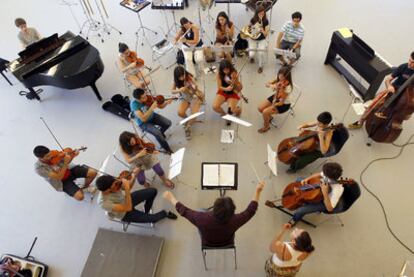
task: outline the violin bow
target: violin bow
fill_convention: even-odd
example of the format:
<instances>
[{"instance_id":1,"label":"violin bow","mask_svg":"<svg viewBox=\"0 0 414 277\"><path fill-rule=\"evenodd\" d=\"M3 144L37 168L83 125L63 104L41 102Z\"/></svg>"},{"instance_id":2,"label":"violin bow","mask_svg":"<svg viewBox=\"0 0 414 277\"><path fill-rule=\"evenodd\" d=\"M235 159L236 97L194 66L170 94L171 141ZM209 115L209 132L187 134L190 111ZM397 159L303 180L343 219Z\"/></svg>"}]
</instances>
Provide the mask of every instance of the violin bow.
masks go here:
<instances>
[{"instance_id":1,"label":"violin bow","mask_svg":"<svg viewBox=\"0 0 414 277\"><path fill-rule=\"evenodd\" d=\"M51 135L54 139L57 144L61 149L62 151L63 149L63 148L61 144L60 143L57 138L51 130L50 128L46 122L43 117L40 117L40 119L43 123Z\"/></svg>"}]
</instances>

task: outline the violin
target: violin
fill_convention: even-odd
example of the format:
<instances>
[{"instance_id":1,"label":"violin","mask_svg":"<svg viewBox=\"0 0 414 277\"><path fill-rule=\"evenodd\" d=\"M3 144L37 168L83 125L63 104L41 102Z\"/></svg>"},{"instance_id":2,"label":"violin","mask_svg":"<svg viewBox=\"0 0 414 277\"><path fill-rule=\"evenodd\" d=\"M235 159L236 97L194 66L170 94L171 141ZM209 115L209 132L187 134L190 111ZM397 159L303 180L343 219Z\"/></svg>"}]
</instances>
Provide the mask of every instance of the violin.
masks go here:
<instances>
[{"instance_id":1,"label":"violin","mask_svg":"<svg viewBox=\"0 0 414 277\"><path fill-rule=\"evenodd\" d=\"M300 207L307 203L318 203L322 201L323 197L322 190L320 189L321 183L321 177L315 177L308 180L307 184L303 185L300 181L291 183L286 186L283 192L282 197L282 206L287 209L291 210L295 210ZM355 184L354 180L346 178L342 178L338 180L338 184L347 185Z\"/></svg>"},{"instance_id":2,"label":"violin","mask_svg":"<svg viewBox=\"0 0 414 277\"><path fill-rule=\"evenodd\" d=\"M125 179L129 181L130 181L132 176L132 172L131 172L127 170L123 170L119 175L117 178L118 179Z\"/></svg>"},{"instance_id":3,"label":"violin","mask_svg":"<svg viewBox=\"0 0 414 277\"><path fill-rule=\"evenodd\" d=\"M310 153L318 149L319 145L318 131L304 130L297 137L293 137L287 138L281 141L278 146L277 156L280 161L285 164L289 165L295 162L299 158L303 155ZM332 125L325 128L322 131L334 130L338 128L343 128L343 123Z\"/></svg>"},{"instance_id":4,"label":"violin","mask_svg":"<svg viewBox=\"0 0 414 277\"><path fill-rule=\"evenodd\" d=\"M150 142L146 142L141 138L138 136L135 137L135 139L139 142L136 145L136 152L138 152L144 149L146 149L149 154L151 154L156 150L155 145L154 143Z\"/></svg>"},{"instance_id":5,"label":"violin","mask_svg":"<svg viewBox=\"0 0 414 277\"><path fill-rule=\"evenodd\" d=\"M145 61L137 56L136 52L132 51L131 50L129 54L126 58L126 60L130 63L136 63L137 68L138 67L141 67L145 65Z\"/></svg>"},{"instance_id":6,"label":"violin","mask_svg":"<svg viewBox=\"0 0 414 277\"><path fill-rule=\"evenodd\" d=\"M62 151L56 150L51 150L50 153L50 158L48 163L51 165L57 165L63 160L66 155L70 155L70 156L74 157L74 153L77 151L84 151L88 148L86 147L82 147L78 149L66 148L65 147Z\"/></svg>"},{"instance_id":7,"label":"violin","mask_svg":"<svg viewBox=\"0 0 414 277\"><path fill-rule=\"evenodd\" d=\"M236 93L238 93L245 103L249 103L247 102L249 101L247 97L243 95L241 91L242 91L243 86L238 77L239 75L240 74L235 71L234 70L231 74L231 82L230 82L233 87L233 91Z\"/></svg>"},{"instance_id":8,"label":"violin","mask_svg":"<svg viewBox=\"0 0 414 277\"><path fill-rule=\"evenodd\" d=\"M171 99L176 100L179 98L175 97L167 97L169 98L162 96L164 95L158 95L154 96L150 95L147 95L147 99L144 103L147 107L151 107L154 102L155 101L156 101L158 105L163 105L165 102L166 101Z\"/></svg>"},{"instance_id":9,"label":"violin","mask_svg":"<svg viewBox=\"0 0 414 277\"><path fill-rule=\"evenodd\" d=\"M190 94L194 95L202 102L204 102L204 97L203 93L199 90L197 86L194 82L192 76L188 74L186 74L184 84Z\"/></svg>"},{"instance_id":10,"label":"violin","mask_svg":"<svg viewBox=\"0 0 414 277\"><path fill-rule=\"evenodd\" d=\"M414 76L413 74L398 90L398 91L391 95L389 94L385 95L371 111L366 119L365 126L368 136L376 142L391 143L395 141L399 136L401 134L403 121L409 119L414 111L414 83L413 85Z\"/></svg>"}]
</instances>

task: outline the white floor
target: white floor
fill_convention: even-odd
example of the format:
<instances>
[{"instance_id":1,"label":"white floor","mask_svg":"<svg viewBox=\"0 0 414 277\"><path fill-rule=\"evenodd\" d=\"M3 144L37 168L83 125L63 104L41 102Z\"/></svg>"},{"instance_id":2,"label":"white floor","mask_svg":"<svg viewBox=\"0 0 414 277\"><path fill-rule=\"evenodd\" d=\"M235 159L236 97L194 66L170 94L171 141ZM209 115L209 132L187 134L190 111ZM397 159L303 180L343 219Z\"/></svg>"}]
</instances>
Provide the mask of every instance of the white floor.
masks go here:
<instances>
[{"instance_id":1,"label":"white floor","mask_svg":"<svg viewBox=\"0 0 414 277\"><path fill-rule=\"evenodd\" d=\"M341 27L350 27L392 64L397 65L406 61L414 43L411 26L414 2L405 0L391 1L331 1L281 0L274 7L272 28L278 30L291 13L299 9L304 15L303 22L307 31L303 49L303 57L293 72L294 81L303 89L303 95L296 108L296 116L289 118L282 129L273 129L263 136L256 133L262 122L256 108L258 103L271 93L264 88L264 82L272 78L279 67L270 53L263 75L257 75L257 66L248 64L242 75L246 94L251 99L249 104L243 104L243 118L255 124L250 128L240 128L239 134L243 141L230 145L219 144L219 134L225 123L210 109L216 89L213 75L206 76L207 111L206 122L194 128L194 137L190 142L186 141L176 113L176 106L172 105L162 112L173 120L171 145L175 149L186 146L187 152L180 180L187 185L178 183L174 192L180 200L194 208L209 206L219 194L214 191L208 192L199 190L201 161L234 161L240 163L239 191L229 193L241 211L253 196L256 178L248 162L253 163L262 177L268 176L269 172L263 163L266 159L266 143L276 146L282 138L295 135L297 125L313 119L320 111L329 110L340 122L350 100L346 84L332 68L323 65L332 32ZM129 123L103 111L89 88L72 91L63 91L57 88L44 87L43 102L29 101L17 95L22 86L13 78L13 88L0 79L1 98L0 105L1 128L0 133L1 180L0 187L0 253L25 254L34 236L39 238L32 255L50 265L50 276L79 277L98 227L121 230L121 226L108 222L103 212L95 203L77 202L55 191L34 173L32 149L35 145L43 144L54 148L58 147L38 118L44 116L63 145L74 146L86 145L89 149L78 157L77 162L99 167L104 159L116 148L119 132L130 129ZM299 276L396 276L405 260L413 259L412 255L395 241L388 231L378 203L364 190L361 198L350 211L341 216L345 227L329 223L315 229L304 226L312 235L316 251L303 266ZM208 253L209 272L203 270L198 233L185 219L180 218L175 222L165 221L157 225L155 230L143 230L131 227L128 232L140 234L152 234L164 237L166 241L157 272L157 276L264 276L263 264L268 255L268 244L288 217L264 206L264 201L275 197L295 176L284 174L285 166L279 165L279 177L272 177L264 191L257 214L252 220L237 232L239 270L234 271L231 253ZM364 182L383 200L392 229L409 247L414 248L412 208L412 164L413 148L407 147L399 159L377 162L364 175ZM77 34L78 29L68 9L57 0L23 1L2 0L0 12L2 41L0 57L13 60L19 48L13 21L18 16L24 17L44 35L71 30ZM115 93L128 93L114 64L119 40L134 46L135 41L134 33L138 23L136 16L113 1L105 1L110 17L108 21L124 33L120 36L114 32L102 43L95 37L90 38L91 43L99 49L106 68L97 84L104 98L108 99ZM376 144L369 148L365 146L365 134L363 130L354 132L341 153L333 158L344 166L344 175L358 180L362 170L372 159L394 156L400 150L390 145ZM173 79L171 70L159 70L153 77L158 93L167 93ZM146 26L166 28L163 13L147 8L143 14L143 21ZM231 5L231 17L240 29L252 15L240 5ZM197 3L192 0L190 9L176 12L177 19L183 15L198 23ZM412 121L407 121L398 143L404 143L414 131ZM154 205L156 210L171 207L159 197ZM146 61L150 61L150 53L147 45L139 48ZM114 173L122 166L112 160L107 170ZM203 13L203 23L208 35L212 36L212 25L208 23ZM219 4L210 11L214 16L227 6ZM79 5L73 8L79 20L83 19ZM351 111L345 120L346 124L356 118ZM314 165L301 171L300 175L309 174ZM161 194L164 190L159 184L155 184Z\"/></svg>"}]
</instances>

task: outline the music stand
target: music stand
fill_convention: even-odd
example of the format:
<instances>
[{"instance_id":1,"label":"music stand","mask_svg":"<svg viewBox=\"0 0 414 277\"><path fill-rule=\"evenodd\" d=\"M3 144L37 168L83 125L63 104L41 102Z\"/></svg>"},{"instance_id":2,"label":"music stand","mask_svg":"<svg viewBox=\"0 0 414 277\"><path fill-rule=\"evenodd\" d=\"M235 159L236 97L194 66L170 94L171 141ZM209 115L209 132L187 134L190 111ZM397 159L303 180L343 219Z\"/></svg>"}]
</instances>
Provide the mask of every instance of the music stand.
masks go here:
<instances>
[{"instance_id":1,"label":"music stand","mask_svg":"<svg viewBox=\"0 0 414 277\"><path fill-rule=\"evenodd\" d=\"M225 120L231 121L235 123L236 123L236 129L234 133L234 138L237 139L237 138L244 143L244 142L240 136L239 135L239 125L241 125L247 127L251 127L252 125L252 124L246 121L240 119L234 116L227 114L226 115L221 117Z\"/></svg>"},{"instance_id":2,"label":"music stand","mask_svg":"<svg viewBox=\"0 0 414 277\"><path fill-rule=\"evenodd\" d=\"M201 167L201 190L219 190L220 196L221 197L225 196L226 190L237 190L238 184L238 164L233 162L202 162Z\"/></svg>"},{"instance_id":3,"label":"music stand","mask_svg":"<svg viewBox=\"0 0 414 277\"><path fill-rule=\"evenodd\" d=\"M271 146L268 143L267 146L267 164L270 170L269 178L273 177L272 176L271 173L273 173L275 177L276 176L278 175L277 173L276 152L272 150Z\"/></svg>"},{"instance_id":4,"label":"music stand","mask_svg":"<svg viewBox=\"0 0 414 277\"><path fill-rule=\"evenodd\" d=\"M180 183L186 185L195 189L196 190L197 188L187 184L183 182L179 179L179 175L181 174L183 160L184 158L185 148L180 148L180 149L173 153L171 155L169 167L168 179L172 180L174 177Z\"/></svg>"}]
</instances>

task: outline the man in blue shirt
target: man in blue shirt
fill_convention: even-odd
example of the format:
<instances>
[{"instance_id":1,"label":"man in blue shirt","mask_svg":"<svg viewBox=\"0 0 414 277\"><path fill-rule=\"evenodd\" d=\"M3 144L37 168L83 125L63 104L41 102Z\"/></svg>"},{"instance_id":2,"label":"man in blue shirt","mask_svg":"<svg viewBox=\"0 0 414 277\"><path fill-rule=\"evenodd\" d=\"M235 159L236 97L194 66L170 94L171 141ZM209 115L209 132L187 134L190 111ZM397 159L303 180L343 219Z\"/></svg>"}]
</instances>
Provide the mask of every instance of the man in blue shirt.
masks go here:
<instances>
[{"instance_id":1,"label":"man in blue shirt","mask_svg":"<svg viewBox=\"0 0 414 277\"><path fill-rule=\"evenodd\" d=\"M148 97L144 90L140 88L138 88L133 91L133 95L134 99L130 102L130 106L131 110L134 114L136 121L138 125L142 130L151 134L155 137L163 149L165 149L169 154L173 153L167 141L166 142L165 132L172 124L170 120L156 113L155 110L157 108L164 108L173 101L171 100L166 100L163 104L159 104L155 101L151 106L147 106L146 103Z\"/></svg>"}]
</instances>

